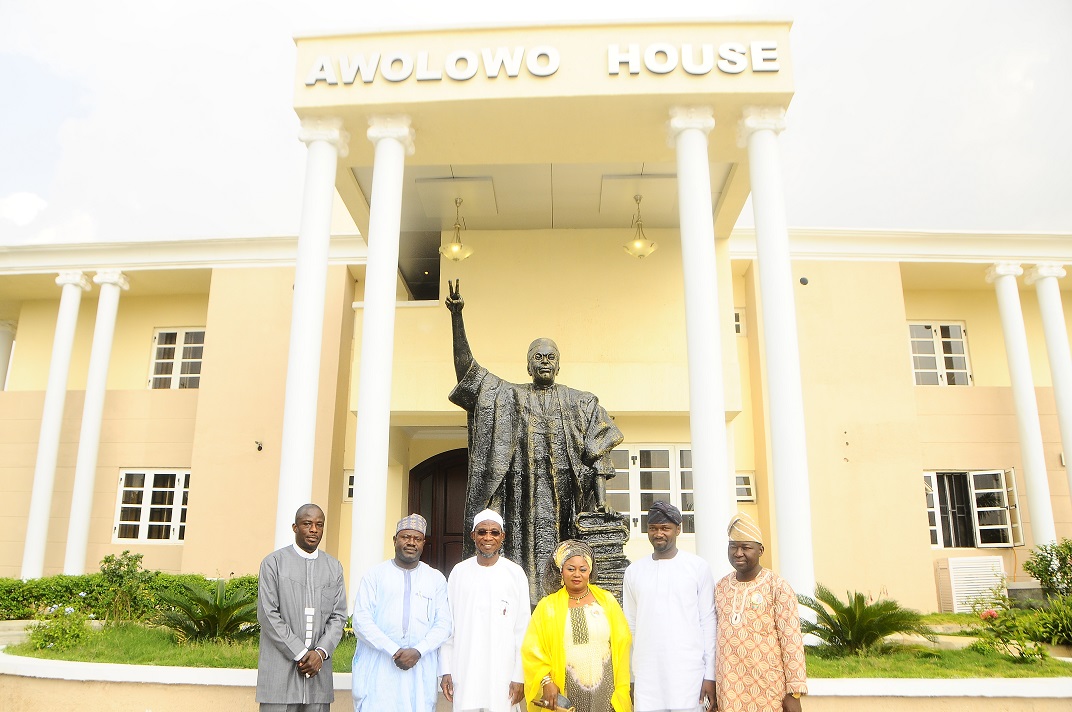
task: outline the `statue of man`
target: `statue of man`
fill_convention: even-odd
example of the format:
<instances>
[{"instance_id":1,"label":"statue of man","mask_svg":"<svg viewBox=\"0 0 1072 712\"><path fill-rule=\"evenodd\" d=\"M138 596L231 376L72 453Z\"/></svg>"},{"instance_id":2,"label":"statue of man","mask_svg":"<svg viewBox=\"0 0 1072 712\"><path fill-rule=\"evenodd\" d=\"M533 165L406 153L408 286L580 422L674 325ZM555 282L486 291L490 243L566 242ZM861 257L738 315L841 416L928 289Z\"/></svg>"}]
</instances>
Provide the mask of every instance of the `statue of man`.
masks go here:
<instances>
[{"instance_id":1,"label":"statue of man","mask_svg":"<svg viewBox=\"0 0 1072 712\"><path fill-rule=\"evenodd\" d=\"M532 602L538 601L544 594L541 583L543 566L560 541L576 537L576 514L587 511L606 512L606 479L615 476L610 453L624 438L594 395L554 383L561 364L558 346L548 338L535 339L528 349L528 372L533 382L515 385L495 376L475 361L464 328L459 284L448 283L449 295L445 303L451 313L454 363L458 383L448 398L467 411L469 456L465 522L487 507L501 513L505 523L504 555L522 566L528 576ZM474 545L466 539L463 552L466 557L474 554Z\"/></svg>"}]
</instances>

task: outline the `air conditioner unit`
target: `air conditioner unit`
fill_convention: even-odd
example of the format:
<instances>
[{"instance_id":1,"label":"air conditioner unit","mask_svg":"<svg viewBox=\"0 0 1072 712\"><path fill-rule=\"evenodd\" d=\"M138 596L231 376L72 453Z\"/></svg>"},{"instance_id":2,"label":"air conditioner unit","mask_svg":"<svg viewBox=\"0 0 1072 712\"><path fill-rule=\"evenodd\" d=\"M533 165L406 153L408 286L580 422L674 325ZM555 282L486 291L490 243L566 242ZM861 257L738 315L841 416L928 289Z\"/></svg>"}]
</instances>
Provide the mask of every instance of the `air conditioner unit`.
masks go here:
<instances>
[{"instance_id":1,"label":"air conditioner unit","mask_svg":"<svg viewBox=\"0 0 1072 712\"><path fill-rule=\"evenodd\" d=\"M935 565L940 608L940 612L970 613L974 603L989 596L996 590L1006 595L1003 558L999 556L981 556L979 557L953 557L936 560Z\"/></svg>"}]
</instances>

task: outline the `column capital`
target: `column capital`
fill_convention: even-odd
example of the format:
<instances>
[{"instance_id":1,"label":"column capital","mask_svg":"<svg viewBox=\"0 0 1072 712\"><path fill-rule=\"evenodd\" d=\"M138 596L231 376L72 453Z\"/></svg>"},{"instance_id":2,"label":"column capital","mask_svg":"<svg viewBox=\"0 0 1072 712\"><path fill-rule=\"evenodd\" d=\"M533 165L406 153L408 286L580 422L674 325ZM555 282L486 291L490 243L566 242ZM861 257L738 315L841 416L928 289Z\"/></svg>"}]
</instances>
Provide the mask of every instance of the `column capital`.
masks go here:
<instances>
[{"instance_id":1,"label":"column capital","mask_svg":"<svg viewBox=\"0 0 1072 712\"><path fill-rule=\"evenodd\" d=\"M335 117L325 117L321 118L307 118L302 120L298 138L307 145L315 141L326 141L335 147L339 157L345 157L348 153L349 134L342 129L343 122L341 118Z\"/></svg>"},{"instance_id":2,"label":"column capital","mask_svg":"<svg viewBox=\"0 0 1072 712\"><path fill-rule=\"evenodd\" d=\"M755 132L761 130L769 130L779 133L787 127L784 108L772 106L746 106L742 113L742 117L738 123L738 145L746 148L749 137Z\"/></svg>"},{"instance_id":3,"label":"column capital","mask_svg":"<svg viewBox=\"0 0 1072 712\"><path fill-rule=\"evenodd\" d=\"M415 151L415 131L411 126L411 118L407 115L378 115L368 118L369 128L367 132L368 140L375 144L384 139L394 139L403 145L407 155L413 155Z\"/></svg>"},{"instance_id":4,"label":"column capital","mask_svg":"<svg viewBox=\"0 0 1072 712\"><path fill-rule=\"evenodd\" d=\"M15 334L17 329L17 323L13 321L5 320L0 320L0 333L5 333ZM0 379L2 379L2 374L0 374Z\"/></svg>"},{"instance_id":5,"label":"column capital","mask_svg":"<svg viewBox=\"0 0 1072 712\"><path fill-rule=\"evenodd\" d=\"M59 273L55 281L58 286L75 285L80 287L85 291L91 290L91 283L88 277L81 271L64 271Z\"/></svg>"},{"instance_id":6,"label":"column capital","mask_svg":"<svg viewBox=\"0 0 1072 712\"><path fill-rule=\"evenodd\" d=\"M1023 270L1019 263L1013 262L1000 262L993 264L987 271L985 280L989 283L994 283L998 278L1008 276L1017 277L1023 274Z\"/></svg>"},{"instance_id":7,"label":"column capital","mask_svg":"<svg viewBox=\"0 0 1072 712\"><path fill-rule=\"evenodd\" d=\"M1039 263L1027 271L1025 278L1025 284L1029 286L1044 278L1051 277L1059 279L1065 277L1067 273L1062 264L1055 262L1049 262L1047 263Z\"/></svg>"},{"instance_id":8,"label":"column capital","mask_svg":"<svg viewBox=\"0 0 1072 712\"><path fill-rule=\"evenodd\" d=\"M93 278L93 282L98 285L103 285L108 284L118 286L121 290L125 290L129 289L129 282L125 275L119 270L103 270L96 272Z\"/></svg>"},{"instance_id":9,"label":"column capital","mask_svg":"<svg viewBox=\"0 0 1072 712\"><path fill-rule=\"evenodd\" d=\"M715 127L715 120L713 116L713 107L707 106L674 106L669 109L670 118L667 123L668 133L668 143L672 148L678 134L685 130L692 129L698 129L706 135Z\"/></svg>"}]
</instances>

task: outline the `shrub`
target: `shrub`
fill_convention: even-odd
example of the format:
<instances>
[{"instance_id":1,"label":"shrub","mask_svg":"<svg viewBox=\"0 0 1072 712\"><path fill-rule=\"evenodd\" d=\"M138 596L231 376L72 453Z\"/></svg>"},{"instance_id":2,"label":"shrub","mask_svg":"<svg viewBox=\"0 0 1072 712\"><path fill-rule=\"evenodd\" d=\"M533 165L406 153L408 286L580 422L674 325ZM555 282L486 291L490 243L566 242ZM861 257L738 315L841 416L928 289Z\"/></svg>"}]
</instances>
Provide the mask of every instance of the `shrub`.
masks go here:
<instances>
[{"instance_id":1,"label":"shrub","mask_svg":"<svg viewBox=\"0 0 1072 712\"><path fill-rule=\"evenodd\" d=\"M240 588L227 593L227 581L219 579L211 592L200 585L184 582L180 591L165 591L158 595L163 608L158 617L159 622L175 632L180 642L214 639L238 640L250 637L258 632L256 595Z\"/></svg>"},{"instance_id":2,"label":"shrub","mask_svg":"<svg viewBox=\"0 0 1072 712\"><path fill-rule=\"evenodd\" d=\"M0 579L0 620L18 620L34 618L39 610L53 606L65 607L77 599L82 610L101 618L106 605L107 596L98 574L76 576L60 575L28 580L10 579Z\"/></svg>"},{"instance_id":3,"label":"shrub","mask_svg":"<svg viewBox=\"0 0 1072 712\"><path fill-rule=\"evenodd\" d=\"M128 550L124 550L119 556L108 554L100 563L100 573L103 584L109 593L111 601L105 613L106 620L112 622L141 619L151 608L147 604L145 594L146 587L153 574L145 570L142 565L143 554L133 554Z\"/></svg>"},{"instance_id":4,"label":"shrub","mask_svg":"<svg viewBox=\"0 0 1072 712\"><path fill-rule=\"evenodd\" d=\"M54 605L40 611L37 617L38 621L29 628L29 642L34 648L61 650L71 648L84 642L92 634L87 625L90 618L78 605L62 606Z\"/></svg>"},{"instance_id":5,"label":"shrub","mask_svg":"<svg viewBox=\"0 0 1072 712\"><path fill-rule=\"evenodd\" d=\"M1038 638L1053 645L1072 645L1072 596L1065 596L1051 599L1048 609L1041 610L1036 614L1035 621L1037 628Z\"/></svg>"},{"instance_id":6,"label":"shrub","mask_svg":"<svg viewBox=\"0 0 1072 712\"><path fill-rule=\"evenodd\" d=\"M989 607L978 611L983 626L976 630L979 639L968 648L983 653L997 652L1026 662L1046 658L1046 651L1035 640L1039 634L1035 621L1037 613L1012 610L1006 598L1004 603L998 603L996 607Z\"/></svg>"},{"instance_id":7,"label":"shrub","mask_svg":"<svg viewBox=\"0 0 1072 712\"><path fill-rule=\"evenodd\" d=\"M1072 539L1064 538L1058 543L1045 544L1035 547L1028 559L1023 564L1023 569L1040 582L1043 589L1049 596L1062 597L1072 596Z\"/></svg>"},{"instance_id":8,"label":"shrub","mask_svg":"<svg viewBox=\"0 0 1072 712\"><path fill-rule=\"evenodd\" d=\"M826 654L835 656L852 654L861 655L880 649L886 636L901 633L920 635L930 640L935 640L931 629L923 623L921 613L904 608L892 600L879 600L869 604L863 593L847 593L847 599L843 602L822 584L816 584L815 599L805 595L798 595L798 602L816 613L816 623L802 619L801 624L803 633L816 635L822 642L820 648Z\"/></svg>"}]
</instances>

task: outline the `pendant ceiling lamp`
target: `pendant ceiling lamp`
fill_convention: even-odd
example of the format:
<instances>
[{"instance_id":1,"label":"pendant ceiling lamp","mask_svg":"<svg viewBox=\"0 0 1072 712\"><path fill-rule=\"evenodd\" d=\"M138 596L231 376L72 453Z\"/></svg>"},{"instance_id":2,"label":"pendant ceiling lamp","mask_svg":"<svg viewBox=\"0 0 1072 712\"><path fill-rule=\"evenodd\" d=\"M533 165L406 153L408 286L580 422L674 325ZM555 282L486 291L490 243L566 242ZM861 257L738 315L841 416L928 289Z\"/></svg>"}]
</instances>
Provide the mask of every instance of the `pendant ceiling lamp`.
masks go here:
<instances>
[{"instance_id":1,"label":"pendant ceiling lamp","mask_svg":"<svg viewBox=\"0 0 1072 712\"><path fill-rule=\"evenodd\" d=\"M649 255L657 249L657 244L649 240L644 233L640 205L642 198L640 194L633 196L636 203L636 213L632 222L635 227L635 233L632 239L623 246L626 252L631 255L638 258L643 258Z\"/></svg>"},{"instance_id":2,"label":"pendant ceiling lamp","mask_svg":"<svg viewBox=\"0 0 1072 712\"><path fill-rule=\"evenodd\" d=\"M469 257L474 253L474 249L470 246L463 244L460 238L460 233L462 229L463 221L460 217L460 208L463 198L455 198L456 212L456 218L453 228L453 240L448 244L440 247L439 251L442 256L452 261L459 262Z\"/></svg>"}]
</instances>

